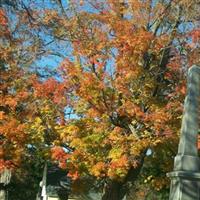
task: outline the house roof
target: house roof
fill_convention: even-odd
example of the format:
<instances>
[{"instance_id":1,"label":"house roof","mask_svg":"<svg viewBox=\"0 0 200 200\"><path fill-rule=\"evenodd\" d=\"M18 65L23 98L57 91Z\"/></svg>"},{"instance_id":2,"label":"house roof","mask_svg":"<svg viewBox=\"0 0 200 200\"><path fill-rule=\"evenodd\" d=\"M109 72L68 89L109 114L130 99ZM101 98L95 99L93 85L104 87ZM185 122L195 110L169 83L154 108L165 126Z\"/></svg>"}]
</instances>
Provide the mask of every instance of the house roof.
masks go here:
<instances>
[{"instance_id":1,"label":"house roof","mask_svg":"<svg viewBox=\"0 0 200 200\"><path fill-rule=\"evenodd\" d=\"M67 196L70 190L71 182L69 178L67 176L67 172L64 170L60 169L57 165L49 164L46 163L44 169L42 181L42 183L41 185L43 193L50 197Z\"/></svg>"}]
</instances>

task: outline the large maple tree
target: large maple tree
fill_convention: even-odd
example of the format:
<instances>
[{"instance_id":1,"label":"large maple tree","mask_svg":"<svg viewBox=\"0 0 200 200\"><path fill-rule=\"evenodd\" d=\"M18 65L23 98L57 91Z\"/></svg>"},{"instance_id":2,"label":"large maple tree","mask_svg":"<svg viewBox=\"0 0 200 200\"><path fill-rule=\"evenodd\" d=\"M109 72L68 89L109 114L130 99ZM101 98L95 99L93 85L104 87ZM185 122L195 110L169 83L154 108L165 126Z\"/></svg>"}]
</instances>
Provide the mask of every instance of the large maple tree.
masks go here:
<instances>
[{"instance_id":1,"label":"large maple tree","mask_svg":"<svg viewBox=\"0 0 200 200\"><path fill-rule=\"evenodd\" d=\"M188 67L199 62L198 54L199 48L199 31L198 27L199 19L196 12L198 6L197 2L181 1L141 1L137 0L127 1L73 1L66 10L63 4L59 3L62 11L47 12L44 16L44 22L51 30L55 37L68 41L71 47L71 55L66 57L60 66L63 82L70 92L68 98L68 105L74 114L73 119L66 120L65 124L57 128L60 133L60 139L74 151L66 155L58 146L53 149L53 158L58 160L61 166L70 170L70 176L74 179L84 176L90 175L104 181L104 193L101 200L122 199L139 175L149 151L154 156L159 155L160 149L165 149L166 156L162 157L166 165L157 178L152 176L151 183L158 191L167 186L168 182L165 177L165 172L170 169L172 163L168 161L175 152L176 140L180 127L180 121L183 109L183 99L186 93L185 84L185 73Z\"/></svg>"}]
</instances>

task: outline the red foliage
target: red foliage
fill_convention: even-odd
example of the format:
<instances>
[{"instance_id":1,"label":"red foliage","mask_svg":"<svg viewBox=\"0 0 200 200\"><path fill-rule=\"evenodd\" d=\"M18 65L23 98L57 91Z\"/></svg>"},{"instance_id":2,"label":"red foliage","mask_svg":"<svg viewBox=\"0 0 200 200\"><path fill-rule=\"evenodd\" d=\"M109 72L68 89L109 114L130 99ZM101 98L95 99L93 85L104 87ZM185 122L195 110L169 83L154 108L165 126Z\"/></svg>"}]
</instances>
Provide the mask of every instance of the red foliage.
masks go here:
<instances>
[{"instance_id":1,"label":"red foliage","mask_svg":"<svg viewBox=\"0 0 200 200\"><path fill-rule=\"evenodd\" d=\"M73 180L77 180L78 179L80 175L79 175L78 171L73 171L75 172L70 171L67 176L69 177Z\"/></svg>"},{"instance_id":2,"label":"red foliage","mask_svg":"<svg viewBox=\"0 0 200 200\"><path fill-rule=\"evenodd\" d=\"M65 150L61 147L57 146L55 148L54 146L51 150L51 154L52 152L51 157L52 159L58 161L59 165L60 168L65 169L66 169L66 163L68 158L69 160L70 155L64 151Z\"/></svg>"},{"instance_id":3,"label":"red foliage","mask_svg":"<svg viewBox=\"0 0 200 200\"><path fill-rule=\"evenodd\" d=\"M13 161L8 160L4 161L6 160L0 159L0 173L5 169L13 169L14 167L13 163L11 162Z\"/></svg>"},{"instance_id":4,"label":"red foliage","mask_svg":"<svg viewBox=\"0 0 200 200\"><path fill-rule=\"evenodd\" d=\"M55 103L59 103L61 102L64 95L64 84L61 83L57 81L53 78L50 78L45 81L41 83L39 83L35 78L33 81L34 93L36 97L44 97L49 98Z\"/></svg>"},{"instance_id":5,"label":"red foliage","mask_svg":"<svg viewBox=\"0 0 200 200\"><path fill-rule=\"evenodd\" d=\"M8 22L8 19L7 19L5 11L1 8L0 11L0 25L3 26L7 26Z\"/></svg>"},{"instance_id":6,"label":"red foliage","mask_svg":"<svg viewBox=\"0 0 200 200\"><path fill-rule=\"evenodd\" d=\"M199 41L200 39L200 28L196 29L195 29L191 31L189 35L191 36L193 43L195 43Z\"/></svg>"}]
</instances>

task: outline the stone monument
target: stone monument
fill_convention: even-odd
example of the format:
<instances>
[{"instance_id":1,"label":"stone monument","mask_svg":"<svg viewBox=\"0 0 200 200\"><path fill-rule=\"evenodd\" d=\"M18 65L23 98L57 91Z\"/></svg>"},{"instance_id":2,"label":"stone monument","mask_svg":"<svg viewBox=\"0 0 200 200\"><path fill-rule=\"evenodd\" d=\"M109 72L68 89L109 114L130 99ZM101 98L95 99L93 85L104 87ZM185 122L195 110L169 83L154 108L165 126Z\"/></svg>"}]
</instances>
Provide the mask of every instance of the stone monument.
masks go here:
<instances>
[{"instance_id":1,"label":"stone monument","mask_svg":"<svg viewBox=\"0 0 200 200\"><path fill-rule=\"evenodd\" d=\"M198 135L200 116L200 106L199 108L200 100L200 66L195 65L190 68L188 72L188 76L187 95L184 104L184 112L182 122L180 141L178 149L178 153L174 161L174 171L167 174L167 175L171 180L170 192L170 196L169 200L200 200L200 160L198 156L198 152L197 145Z\"/></svg>"}]
</instances>

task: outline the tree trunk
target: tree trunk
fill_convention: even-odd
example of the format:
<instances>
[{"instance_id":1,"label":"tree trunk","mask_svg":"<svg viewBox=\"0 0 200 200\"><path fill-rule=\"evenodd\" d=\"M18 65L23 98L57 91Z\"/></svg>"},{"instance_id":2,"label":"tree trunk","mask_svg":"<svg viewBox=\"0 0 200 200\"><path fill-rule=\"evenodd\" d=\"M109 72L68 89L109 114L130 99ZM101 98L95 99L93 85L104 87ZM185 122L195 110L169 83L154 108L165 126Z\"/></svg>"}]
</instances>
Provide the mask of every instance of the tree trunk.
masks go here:
<instances>
[{"instance_id":1,"label":"tree trunk","mask_svg":"<svg viewBox=\"0 0 200 200\"><path fill-rule=\"evenodd\" d=\"M126 177L125 178L122 182L115 180L110 180L105 187L104 193L101 200L123 200L124 196L128 193L130 188L129 184L129 182L132 186L137 179L139 174L140 174L142 167L144 163L144 157L145 159L147 149L145 149L141 154L139 159L139 163L137 167L135 168L131 167L128 172Z\"/></svg>"},{"instance_id":2,"label":"tree trunk","mask_svg":"<svg viewBox=\"0 0 200 200\"><path fill-rule=\"evenodd\" d=\"M131 185L137 180L139 174L140 174L142 167L144 163L144 159L146 155L146 151L148 150L144 150L144 151L141 155L139 160L140 160L139 164L138 165L136 168L131 167L128 172L126 176L122 182L115 180L111 180L106 184L105 188L104 193L101 200L122 200L127 193L128 193L130 186Z\"/></svg>"},{"instance_id":3,"label":"tree trunk","mask_svg":"<svg viewBox=\"0 0 200 200\"><path fill-rule=\"evenodd\" d=\"M104 194L102 198L102 200L120 200L122 199L121 195L121 191L123 184L124 183L120 182L113 180L114 181L109 181L111 182L106 185Z\"/></svg>"}]
</instances>

